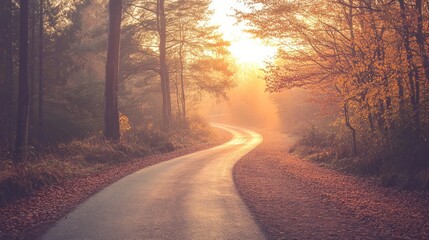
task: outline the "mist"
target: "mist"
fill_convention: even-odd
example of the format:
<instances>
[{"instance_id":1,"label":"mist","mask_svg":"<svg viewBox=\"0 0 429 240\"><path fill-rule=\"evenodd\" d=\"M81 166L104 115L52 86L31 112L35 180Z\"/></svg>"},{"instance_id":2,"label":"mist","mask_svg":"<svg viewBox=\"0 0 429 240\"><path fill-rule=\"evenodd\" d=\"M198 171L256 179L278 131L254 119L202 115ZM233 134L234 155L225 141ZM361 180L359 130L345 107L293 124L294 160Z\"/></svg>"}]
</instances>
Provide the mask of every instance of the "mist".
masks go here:
<instances>
[{"instance_id":1,"label":"mist","mask_svg":"<svg viewBox=\"0 0 429 240\"><path fill-rule=\"evenodd\" d=\"M261 128L273 130L278 130L280 127L279 113L278 108L273 98L273 95L265 91L265 82L263 79L263 71L255 64L243 64L238 67L234 77L237 86L229 92L225 101L220 102L215 100L210 102L209 112L207 112L213 121L221 121L256 128ZM206 109L205 105L202 109Z\"/></svg>"}]
</instances>

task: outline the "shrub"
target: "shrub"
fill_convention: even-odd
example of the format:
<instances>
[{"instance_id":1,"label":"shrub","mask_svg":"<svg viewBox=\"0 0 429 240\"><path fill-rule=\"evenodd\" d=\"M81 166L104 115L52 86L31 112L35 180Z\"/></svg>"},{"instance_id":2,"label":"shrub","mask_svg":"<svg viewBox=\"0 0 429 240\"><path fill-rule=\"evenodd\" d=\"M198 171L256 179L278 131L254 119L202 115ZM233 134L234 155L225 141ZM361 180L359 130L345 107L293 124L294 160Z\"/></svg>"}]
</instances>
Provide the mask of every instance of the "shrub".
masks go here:
<instances>
[{"instance_id":1,"label":"shrub","mask_svg":"<svg viewBox=\"0 0 429 240\"><path fill-rule=\"evenodd\" d=\"M314 147L323 148L330 147L334 144L335 135L332 134L330 135L324 132L312 125L311 127L304 129L303 133L301 134L297 143L297 144L309 147Z\"/></svg>"},{"instance_id":2,"label":"shrub","mask_svg":"<svg viewBox=\"0 0 429 240\"><path fill-rule=\"evenodd\" d=\"M296 152L310 160L318 162L328 163L328 166L341 171L361 176L373 176L378 178L381 184L388 187L395 186L404 189L425 189L429 190L429 143L425 142L420 143L415 139L410 138L410 133L398 127L398 129L389 133L391 141L382 141L381 133L369 133L363 133L358 136L358 153L354 156L351 150L351 133L345 127L342 131L337 129L335 136L327 131L323 131L313 125L303 131L297 142L289 151Z\"/></svg>"},{"instance_id":3,"label":"shrub","mask_svg":"<svg viewBox=\"0 0 429 240\"><path fill-rule=\"evenodd\" d=\"M98 171L115 164L130 160L133 158L142 157L155 153L172 151L177 148L193 146L201 142L207 141L210 135L210 127L198 118L191 118L186 127L180 128L167 135L158 129L152 127L142 128L134 128L130 131L123 132L123 137L120 142L116 143L104 140L101 134L96 134L81 140L73 140L67 143L63 143L48 148L38 149L39 152L33 156L27 162L16 164L9 160L4 160L0 161L0 206L21 197L26 196L43 187L72 177L79 176Z\"/></svg>"},{"instance_id":4,"label":"shrub","mask_svg":"<svg viewBox=\"0 0 429 240\"><path fill-rule=\"evenodd\" d=\"M55 183L61 180L78 174L80 167L72 163L54 158L49 157L42 160L21 163L16 165L9 161L3 162L0 174L0 207L3 206L7 203L21 197L26 196L47 185Z\"/></svg>"}]
</instances>

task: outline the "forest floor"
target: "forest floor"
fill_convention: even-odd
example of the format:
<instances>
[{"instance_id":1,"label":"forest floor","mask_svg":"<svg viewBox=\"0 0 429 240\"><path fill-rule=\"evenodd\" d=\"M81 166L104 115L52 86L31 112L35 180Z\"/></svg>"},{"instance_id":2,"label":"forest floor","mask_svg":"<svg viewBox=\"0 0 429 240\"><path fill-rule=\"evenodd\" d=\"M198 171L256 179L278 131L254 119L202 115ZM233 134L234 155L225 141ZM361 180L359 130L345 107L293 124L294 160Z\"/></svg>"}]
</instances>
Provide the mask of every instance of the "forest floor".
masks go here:
<instances>
[{"instance_id":1,"label":"forest floor","mask_svg":"<svg viewBox=\"0 0 429 240\"><path fill-rule=\"evenodd\" d=\"M13 202L0 209L0 239L4 240L15 239L34 239L59 219L65 216L79 204L95 193L107 186L123 177L143 168L168 160L194 152L209 148L225 142L231 137L230 134L218 129L214 129L215 135L207 142L196 145L168 153L158 154L113 166L102 171L79 177L52 185L43 188L32 195Z\"/></svg>"},{"instance_id":2,"label":"forest floor","mask_svg":"<svg viewBox=\"0 0 429 240\"><path fill-rule=\"evenodd\" d=\"M302 159L288 151L293 142L286 135L261 131L264 137L263 143L236 164L234 170L234 180L240 194L268 239L429 239L429 193L405 191L381 187L374 181L344 174L324 167L316 163Z\"/></svg>"}]
</instances>

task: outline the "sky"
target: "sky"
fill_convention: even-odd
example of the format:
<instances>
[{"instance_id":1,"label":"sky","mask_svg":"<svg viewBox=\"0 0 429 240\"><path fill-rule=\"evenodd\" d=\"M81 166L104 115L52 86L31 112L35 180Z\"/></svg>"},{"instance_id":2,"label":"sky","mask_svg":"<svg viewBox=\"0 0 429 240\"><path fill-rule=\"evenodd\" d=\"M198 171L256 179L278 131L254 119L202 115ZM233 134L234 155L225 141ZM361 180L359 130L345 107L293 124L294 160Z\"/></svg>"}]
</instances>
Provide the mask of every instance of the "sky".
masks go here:
<instances>
[{"instance_id":1,"label":"sky","mask_svg":"<svg viewBox=\"0 0 429 240\"><path fill-rule=\"evenodd\" d=\"M217 106L221 112L225 113L225 117L229 122L233 122L271 129L277 129L279 121L277 107L272 101L268 93L265 92L265 82L261 77L263 73L260 69L264 67L266 59L274 56L276 52L276 48L265 45L262 40L253 38L251 34L245 32L245 24L238 24L234 16L234 9L245 9L243 5L236 0L212 0L211 8L215 11L211 20L213 24L218 25L226 40L231 41L230 51L237 61L239 67L236 73L238 84L229 94L229 101L222 105Z\"/></svg>"},{"instance_id":2,"label":"sky","mask_svg":"<svg viewBox=\"0 0 429 240\"><path fill-rule=\"evenodd\" d=\"M231 41L231 45L229 49L233 56L241 63L248 63L260 65L263 65L266 59L274 56L276 52L275 48L264 44L262 40L253 38L250 34L245 32L245 25L241 23L237 25L237 21L233 15L234 13L234 9L245 9L245 6L237 0L212 0L211 8L213 9L214 13L211 20L214 25L219 25L221 31L224 35L225 40Z\"/></svg>"}]
</instances>

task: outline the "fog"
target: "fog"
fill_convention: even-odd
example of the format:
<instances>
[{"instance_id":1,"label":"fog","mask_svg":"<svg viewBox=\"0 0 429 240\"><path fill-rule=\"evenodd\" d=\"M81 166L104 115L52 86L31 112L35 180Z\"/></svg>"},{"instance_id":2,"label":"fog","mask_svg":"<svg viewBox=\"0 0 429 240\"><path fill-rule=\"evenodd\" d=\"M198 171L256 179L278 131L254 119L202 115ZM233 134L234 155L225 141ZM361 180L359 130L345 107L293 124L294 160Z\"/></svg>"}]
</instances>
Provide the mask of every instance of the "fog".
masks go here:
<instances>
[{"instance_id":1,"label":"fog","mask_svg":"<svg viewBox=\"0 0 429 240\"><path fill-rule=\"evenodd\" d=\"M314 89L296 88L289 89L274 93L270 93L266 91L266 84L264 78L264 72L255 64L243 64L238 66L235 76L237 86L228 93L228 99L224 101L212 100L201 104L200 110L199 114L206 116L211 122L222 122L255 128L280 131L292 135L299 135L302 131L310 126L314 126L326 128L331 126L335 113L339 111L339 107L335 104L325 104L325 94L320 92L314 91Z\"/></svg>"},{"instance_id":2,"label":"fog","mask_svg":"<svg viewBox=\"0 0 429 240\"><path fill-rule=\"evenodd\" d=\"M264 73L255 65L247 64L243 64L238 67L234 77L238 85L228 93L228 98L225 102L214 101L210 102L208 108L210 111L208 113L212 121L220 121L257 128L275 129L279 129L280 125L278 113L278 109L270 93L265 92L265 82L262 78ZM204 105L203 109L207 107Z\"/></svg>"}]
</instances>

